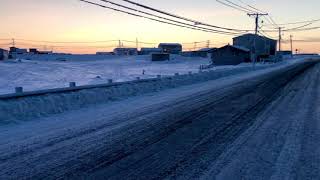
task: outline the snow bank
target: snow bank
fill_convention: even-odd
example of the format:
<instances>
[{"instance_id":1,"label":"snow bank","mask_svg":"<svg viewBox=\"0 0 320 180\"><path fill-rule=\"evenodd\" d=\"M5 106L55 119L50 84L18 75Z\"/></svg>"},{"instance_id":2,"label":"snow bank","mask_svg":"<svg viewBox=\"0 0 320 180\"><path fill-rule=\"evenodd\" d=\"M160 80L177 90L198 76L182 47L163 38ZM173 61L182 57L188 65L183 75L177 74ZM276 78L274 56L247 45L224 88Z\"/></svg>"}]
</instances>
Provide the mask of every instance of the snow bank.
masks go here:
<instances>
[{"instance_id":1,"label":"snow bank","mask_svg":"<svg viewBox=\"0 0 320 180\"><path fill-rule=\"evenodd\" d=\"M166 89L213 80L228 76L242 74L246 72L255 71L272 67L276 67L276 68L289 66L296 63L294 62L290 63L281 63L268 66L256 66L255 68L246 66L244 67L240 67L230 70L220 69L190 74L178 75L169 77L146 79L132 81L108 84L81 86L74 88L63 88L29 92L18 94L0 95L0 123L11 123L15 121L25 121L34 118L46 116L53 114L61 113L66 111L73 110L89 106L95 104L104 103L133 96L160 91Z\"/></svg>"},{"instance_id":2,"label":"snow bank","mask_svg":"<svg viewBox=\"0 0 320 180\"><path fill-rule=\"evenodd\" d=\"M192 74L178 75L170 77L148 79L138 80L127 82L107 84L83 86L72 88L55 89L39 91L27 92L19 95L15 94L4 95L0 96L0 122L7 123L17 120L27 120L33 118L45 116L71 110L77 109L94 104L104 103L127 97L139 95L176 87L186 85L212 80L232 75L248 72L253 70L253 67L241 67L231 71L222 69L213 71L209 71ZM255 70L263 69L267 68L264 66L257 66Z\"/></svg>"}]
</instances>

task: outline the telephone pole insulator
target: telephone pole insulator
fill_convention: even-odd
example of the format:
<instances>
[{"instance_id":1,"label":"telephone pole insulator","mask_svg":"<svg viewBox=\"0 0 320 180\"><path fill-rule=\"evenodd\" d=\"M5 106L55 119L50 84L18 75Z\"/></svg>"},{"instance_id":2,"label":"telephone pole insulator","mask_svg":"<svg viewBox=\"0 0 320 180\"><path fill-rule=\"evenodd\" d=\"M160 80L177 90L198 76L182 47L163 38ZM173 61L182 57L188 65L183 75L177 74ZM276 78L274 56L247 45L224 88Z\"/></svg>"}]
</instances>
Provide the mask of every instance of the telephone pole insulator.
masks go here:
<instances>
[{"instance_id":1,"label":"telephone pole insulator","mask_svg":"<svg viewBox=\"0 0 320 180\"><path fill-rule=\"evenodd\" d=\"M259 18L262 16L266 16L269 14L267 13L248 13L249 18L250 17L254 16L255 18L255 33L257 36L259 29Z\"/></svg>"}]
</instances>

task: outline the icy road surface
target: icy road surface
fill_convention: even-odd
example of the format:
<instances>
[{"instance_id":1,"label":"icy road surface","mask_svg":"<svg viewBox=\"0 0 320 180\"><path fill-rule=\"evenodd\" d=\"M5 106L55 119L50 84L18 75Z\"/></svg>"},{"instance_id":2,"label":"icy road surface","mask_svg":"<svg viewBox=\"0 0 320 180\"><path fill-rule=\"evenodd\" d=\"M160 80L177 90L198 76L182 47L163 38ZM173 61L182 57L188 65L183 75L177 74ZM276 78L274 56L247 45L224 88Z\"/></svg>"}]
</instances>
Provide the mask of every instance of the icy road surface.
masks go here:
<instances>
[{"instance_id":1,"label":"icy road surface","mask_svg":"<svg viewBox=\"0 0 320 180\"><path fill-rule=\"evenodd\" d=\"M292 69L272 71L271 70L245 74L240 77L232 77L222 80L216 80L169 90L102 105L65 113L17 125L0 126L0 179L57 179L62 178L83 179L247 179L320 179L320 63L304 71L298 72Z\"/></svg>"}]
</instances>

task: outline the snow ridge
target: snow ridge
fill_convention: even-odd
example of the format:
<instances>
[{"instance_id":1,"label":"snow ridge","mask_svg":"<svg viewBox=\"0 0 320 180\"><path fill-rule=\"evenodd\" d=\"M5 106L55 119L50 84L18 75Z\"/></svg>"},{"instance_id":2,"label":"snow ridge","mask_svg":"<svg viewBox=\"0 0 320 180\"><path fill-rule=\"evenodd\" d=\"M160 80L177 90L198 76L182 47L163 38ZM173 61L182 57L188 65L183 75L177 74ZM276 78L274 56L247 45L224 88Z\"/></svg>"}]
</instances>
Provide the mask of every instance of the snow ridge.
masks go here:
<instances>
[{"instance_id":1,"label":"snow ridge","mask_svg":"<svg viewBox=\"0 0 320 180\"><path fill-rule=\"evenodd\" d=\"M178 75L170 77L159 78L144 80L119 83L114 83L114 85L106 86L104 87L100 85L88 87L82 90L81 89L73 91L68 90L64 91L60 89L54 90L48 90L48 93L44 93L41 90L37 95L37 91L26 93L26 96L18 97L0 98L0 122L5 124L23 120L23 121L39 117L47 116L51 114L55 114L86 107L93 104L98 104L143 94L155 92L166 89L203 82L237 74L264 69L271 66L259 66L254 69L251 67L243 67L231 70L227 70L205 71L194 74Z\"/></svg>"}]
</instances>

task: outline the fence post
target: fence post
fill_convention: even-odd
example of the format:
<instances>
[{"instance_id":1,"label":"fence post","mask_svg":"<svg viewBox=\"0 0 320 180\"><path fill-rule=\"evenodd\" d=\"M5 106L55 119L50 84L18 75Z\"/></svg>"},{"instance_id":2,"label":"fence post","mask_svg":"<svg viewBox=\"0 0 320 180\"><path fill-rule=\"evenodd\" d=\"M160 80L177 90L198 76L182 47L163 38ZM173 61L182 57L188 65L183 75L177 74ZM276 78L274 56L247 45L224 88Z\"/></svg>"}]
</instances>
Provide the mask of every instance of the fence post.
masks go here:
<instances>
[{"instance_id":1,"label":"fence post","mask_svg":"<svg viewBox=\"0 0 320 180\"><path fill-rule=\"evenodd\" d=\"M15 87L15 93L23 93L23 87Z\"/></svg>"},{"instance_id":2,"label":"fence post","mask_svg":"<svg viewBox=\"0 0 320 180\"><path fill-rule=\"evenodd\" d=\"M76 87L76 82L69 82L69 87L71 88Z\"/></svg>"}]
</instances>

